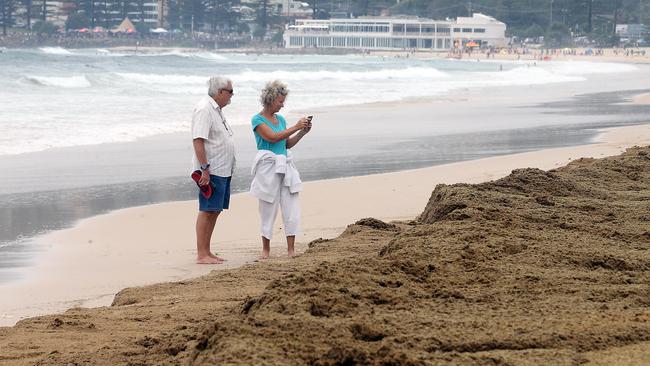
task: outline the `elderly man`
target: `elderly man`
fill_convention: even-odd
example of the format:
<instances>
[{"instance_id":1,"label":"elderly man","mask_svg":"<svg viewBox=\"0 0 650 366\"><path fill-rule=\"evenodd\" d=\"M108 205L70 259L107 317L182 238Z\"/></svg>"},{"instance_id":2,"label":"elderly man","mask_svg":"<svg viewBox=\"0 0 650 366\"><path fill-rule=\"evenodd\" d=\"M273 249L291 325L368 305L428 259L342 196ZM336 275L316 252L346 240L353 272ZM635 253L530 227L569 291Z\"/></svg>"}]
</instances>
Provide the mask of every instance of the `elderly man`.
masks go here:
<instances>
[{"instance_id":1,"label":"elderly man","mask_svg":"<svg viewBox=\"0 0 650 366\"><path fill-rule=\"evenodd\" d=\"M221 264L224 260L211 252L210 247L211 237L218 217L222 210L228 209L230 196L230 184L235 165L235 157L233 131L223 115L222 109L229 104L234 93L231 80L221 77L211 77L208 82L208 94L195 106L192 117L191 130L194 150L193 165L196 172L193 177L201 188L198 195L199 199L199 211L196 223L197 247L197 264Z\"/></svg>"}]
</instances>

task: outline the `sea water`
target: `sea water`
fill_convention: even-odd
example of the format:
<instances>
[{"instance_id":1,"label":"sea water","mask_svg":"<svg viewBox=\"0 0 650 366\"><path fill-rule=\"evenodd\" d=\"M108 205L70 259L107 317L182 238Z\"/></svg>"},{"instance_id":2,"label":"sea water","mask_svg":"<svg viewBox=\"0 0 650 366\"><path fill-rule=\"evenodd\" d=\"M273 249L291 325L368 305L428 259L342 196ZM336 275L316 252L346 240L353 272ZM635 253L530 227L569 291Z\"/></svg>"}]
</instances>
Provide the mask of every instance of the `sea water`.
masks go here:
<instances>
[{"instance_id":1,"label":"sea water","mask_svg":"<svg viewBox=\"0 0 650 366\"><path fill-rule=\"evenodd\" d=\"M616 91L551 102L527 98L525 105L494 108L487 102L436 104L424 120L407 119L400 107L384 110L381 123L366 120L356 107L346 110L345 118L318 125L299 154L301 174L305 181L399 170L551 147L587 143L595 134L594 129L624 123L647 122L648 108L624 106L620 90L647 88L648 66L589 62L521 62L398 58L394 57L302 55L226 54L211 52L174 52L138 53L96 49L75 50L52 47L36 49L7 49L0 53L0 284L20 279L23 270L42 248L33 238L42 233L71 226L79 219L126 207L193 198L197 190L187 175L190 166L189 125L193 106L207 92L206 79L215 74L233 79L235 95L225 114L236 131L239 167L232 182L234 191L245 191L250 179L248 164L255 152L248 124L252 115L260 110L259 95L266 81L277 79L287 82L291 91L283 113L330 109L368 103L398 103L415 99L444 100L455 93L478 91L485 97L498 93L514 95L529 87L554 95L559 89L575 88L577 94L595 91ZM612 86L606 83L618 79L625 80Z\"/></svg>"},{"instance_id":2,"label":"sea water","mask_svg":"<svg viewBox=\"0 0 650 366\"><path fill-rule=\"evenodd\" d=\"M406 58L361 56L221 54L210 52L117 53L102 49L71 50L53 47L37 49L10 49L0 53L0 155L18 154L62 147L133 141L145 137L188 130L192 107L201 96L206 94L206 80L213 75L223 75L233 80L235 95L228 109L228 121L235 126L249 123L251 115L260 110L259 95L266 81L277 79L287 82L291 91L285 112L321 107L395 101L443 95L451 91L466 88L481 88L575 82L595 73L634 73L638 68L633 65L602 63L537 63L531 68L531 63L461 62L449 60L421 60Z\"/></svg>"}]
</instances>

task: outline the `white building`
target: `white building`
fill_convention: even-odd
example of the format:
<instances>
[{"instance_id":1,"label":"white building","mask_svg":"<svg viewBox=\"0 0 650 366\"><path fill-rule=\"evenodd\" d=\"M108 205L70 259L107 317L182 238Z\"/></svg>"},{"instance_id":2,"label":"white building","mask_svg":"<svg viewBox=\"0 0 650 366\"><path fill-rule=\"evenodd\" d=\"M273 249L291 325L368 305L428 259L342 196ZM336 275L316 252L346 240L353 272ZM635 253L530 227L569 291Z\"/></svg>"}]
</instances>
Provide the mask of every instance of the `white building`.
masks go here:
<instances>
[{"instance_id":1,"label":"white building","mask_svg":"<svg viewBox=\"0 0 650 366\"><path fill-rule=\"evenodd\" d=\"M506 30L506 24L495 19L495 18L479 13L474 13L472 17L458 17L452 30L452 37L456 40L463 42L463 44L469 41L473 41L483 45L501 47L506 46L505 32Z\"/></svg>"},{"instance_id":2,"label":"white building","mask_svg":"<svg viewBox=\"0 0 650 366\"><path fill-rule=\"evenodd\" d=\"M316 47L323 48L344 48L389 50L393 49L442 50L448 50L456 46L461 46L471 41L483 46L492 46L501 47L506 45L505 33L506 25L491 17L477 13L470 17L459 18L455 21L447 20L442 21L411 17L369 17L350 19L313 20L309 19L296 20L294 25L288 26L284 34L285 47L290 48Z\"/></svg>"}]
</instances>

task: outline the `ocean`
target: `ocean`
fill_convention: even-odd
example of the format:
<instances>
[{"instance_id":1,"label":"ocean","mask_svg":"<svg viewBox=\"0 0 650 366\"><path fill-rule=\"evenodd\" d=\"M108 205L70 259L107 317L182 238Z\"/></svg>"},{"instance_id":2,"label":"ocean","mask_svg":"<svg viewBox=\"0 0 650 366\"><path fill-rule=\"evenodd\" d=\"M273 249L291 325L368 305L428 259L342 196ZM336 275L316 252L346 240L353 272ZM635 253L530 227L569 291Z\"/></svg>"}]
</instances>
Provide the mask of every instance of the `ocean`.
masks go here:
<instances>
[{"instance_id":1,"label":"ocean","mask_svg":"<svg viewBox=\"0 0 650 366\"><path fill-rule=\"evenodd\" d=\"M568 63L539 63L533 68L530 63L474 62L442 60L422 60L388 57L297 55L262 55L168 52L151 54L116 53L101 49L71 50L50 47L41 49L7 50L0 54L0 155L19 154L61 147L133 141L148 136L187 131L192 106L206 90L205 82L211 75L220 74L231 78L235 86L235 97L228 109L229 121L235 125L247 125L253 113L259 109L258 95L265 82L276 78L289 84L291 92L286 111L332 106L351 105L443 96L454 90L556 83L578 82L595 73L632 73L638 70L637 66L621 64Z\"/></svg>"},{"instance_id":2,"label":"ocean","mask_svg":"<svg viewBox=\"0 0 650 366\"><path fill-rule=\"evenodd\" d=\"M235 130L239 165L232 184L235 192L245 191L250 180L249 167L255 149L248 126L251 116L260 110L259 93L266 81L277 79L287 82L291 91L283 113L293 118L301 114L314 114L314 129L298 149L297 162L305 181L386 172L539 149L591 143L600 128L647 122L649 107L625 104L635 94L648 90L649 66L596 62L552 62L424 59L355 55L284 55L195 52L132 53L98 49L41 48L37 49L7 49L0 52L0 284L21 279L21 272L39 251L48 249L36 239L45 232L69 227L81 219L126 207L193 198L197 192L188 177L192 152L189 139L190 116L193 106L206 92L206 80L213 75L223 75L233 79L235 94L225 113Z\"/></svg>"}]
</instances>

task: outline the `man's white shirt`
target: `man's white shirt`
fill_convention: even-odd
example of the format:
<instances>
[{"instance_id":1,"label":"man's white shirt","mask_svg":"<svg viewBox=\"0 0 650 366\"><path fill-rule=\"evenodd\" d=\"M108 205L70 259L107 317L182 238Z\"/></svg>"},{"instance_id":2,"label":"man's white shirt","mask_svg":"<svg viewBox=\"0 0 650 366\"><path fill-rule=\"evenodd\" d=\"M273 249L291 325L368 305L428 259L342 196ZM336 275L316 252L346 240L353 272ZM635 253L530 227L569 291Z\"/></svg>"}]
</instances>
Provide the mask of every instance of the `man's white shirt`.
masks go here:
<instances>
[{"instance_id":1,"label":"man's white shirt","mask_svg":"<svg viewBox=\"0 0 650 366\"><path fill-rule=\"evenodd\" d=\"M223 177L228 177L233 175L236 163L233 133L232 129L226 120L218 104L210 96L206 96L198 102L193 111L191 127L192 139L200 138L204 140L206 156L210 165L209 171L211 175L215 175ZM200 169L200 164L195 154L193 154L193 169L196 170Z\"/></svg>"}]
</instances>

